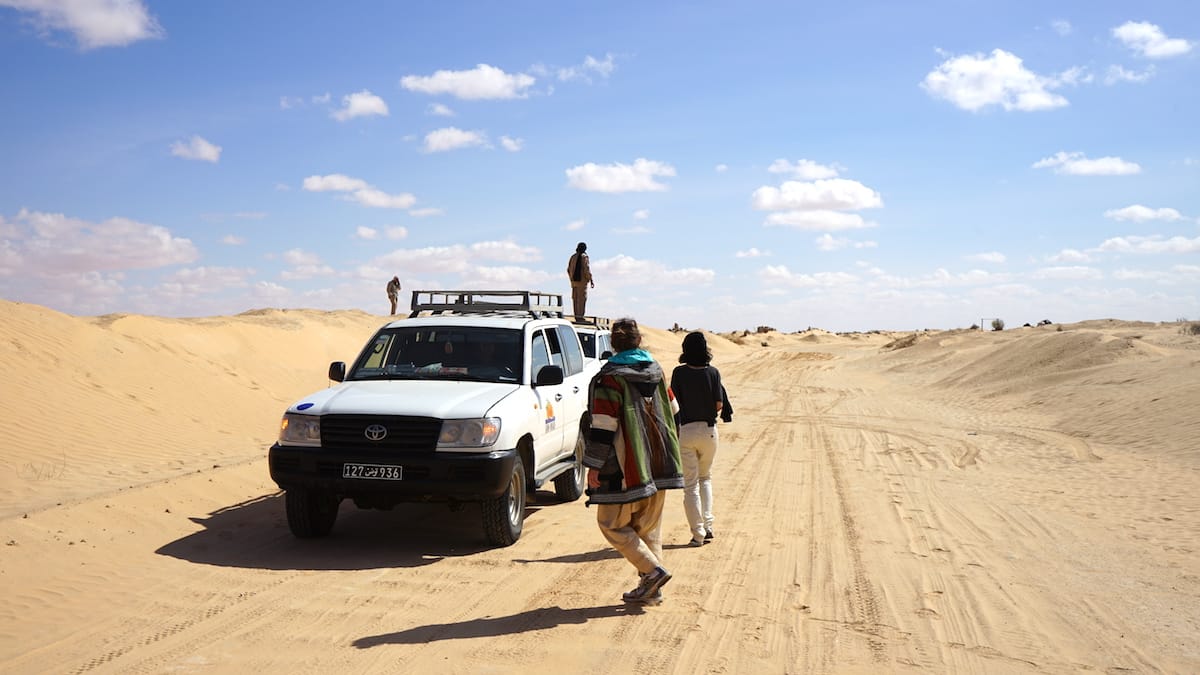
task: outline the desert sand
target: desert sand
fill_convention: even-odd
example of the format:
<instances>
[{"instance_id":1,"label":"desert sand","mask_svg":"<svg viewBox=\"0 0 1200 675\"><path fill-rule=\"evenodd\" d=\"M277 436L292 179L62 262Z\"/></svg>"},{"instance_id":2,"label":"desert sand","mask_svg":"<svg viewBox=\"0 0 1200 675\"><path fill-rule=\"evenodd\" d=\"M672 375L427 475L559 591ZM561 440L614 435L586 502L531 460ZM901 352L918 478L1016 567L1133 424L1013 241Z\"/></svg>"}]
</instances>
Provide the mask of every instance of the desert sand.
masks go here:
<instances>
[{"instance_id":1,"label":"desert sand","mask_svg":"<svg viewBox=\"0 0 1200 675\"><path fill-rule=\"evenodd\" d=\"M346 503L330 538L302 541L288 533L281 496L267 474L266 454L285 406L321 386L330 360L350 360L386 317L351 311L262 310L229 317L173 319L128 315L77 318L29 304L0 301L0 420L0 673L682 673L1200 673L1200 337L1182 334L1179 325L1100 321L1004 330L837 335L825 332L708 335L736 412L725 425L715 471L716 538L703 548L690 548L680 491L669 494L664 529L671 580L662 605L640 608L619 601L636 580L631 567L605 545L584 502L557 503L551 492L538 492L520 542L492 549L483 542L477 509L408 504L389 512L361 511ZM645 326L647 346L667 369L676 363L681 335Z\"/></svg>"}]
</instances>

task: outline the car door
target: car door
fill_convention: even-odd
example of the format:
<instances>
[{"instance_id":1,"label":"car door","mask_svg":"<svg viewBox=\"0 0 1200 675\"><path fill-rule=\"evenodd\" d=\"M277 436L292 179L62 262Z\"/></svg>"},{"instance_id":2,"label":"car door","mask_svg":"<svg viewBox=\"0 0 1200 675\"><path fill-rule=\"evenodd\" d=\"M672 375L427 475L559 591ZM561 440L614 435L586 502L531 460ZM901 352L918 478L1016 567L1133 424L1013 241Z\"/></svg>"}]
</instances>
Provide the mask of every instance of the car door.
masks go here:
<instances>
[{"instance_id":1,"label":"car door","mask_svg":"<svg viewBox=\"0 0 1200 675\"><path fill-rule=\"evenodd\" d=\"M565 380L563 384L541 386L532 388L539 405L540 419L534 428L535 473L556 459L560 452L564 441L563 419L564 405L570 405L566 395L567 387ZM530 351L530 383L535 382L539 371L547 365L564 365L560 355L557 364L552 357L551 342L558 346L558 337L552 326L548 331L544 329L537 329L531 334Z\"/></svg>"},{"instance_id":2,"label":"car door","mask_svg":"<svg viewBox=\"0 0 1200 675\"><path fill-rule=\"evenodd\" d=\"M556 330L559 344L566 366L564 370L564 383L565 393L569 399L569 406L564 406L564 413L568 415L564 428L564 438L568 451L573 450L582 418L588 407L590 372L585 366L587 360L582 351L577 335L572 327L565 325L559 325Z\"/></svg>"}]
</instances>

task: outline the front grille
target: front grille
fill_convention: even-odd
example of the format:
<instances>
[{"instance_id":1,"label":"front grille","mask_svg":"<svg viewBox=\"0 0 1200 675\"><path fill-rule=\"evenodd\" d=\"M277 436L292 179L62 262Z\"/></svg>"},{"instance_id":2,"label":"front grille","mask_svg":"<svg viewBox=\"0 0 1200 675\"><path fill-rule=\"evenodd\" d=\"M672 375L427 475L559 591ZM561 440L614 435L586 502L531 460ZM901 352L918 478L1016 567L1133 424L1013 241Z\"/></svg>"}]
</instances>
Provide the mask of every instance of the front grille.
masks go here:
<instances>
[{"instance_id":1,"label":"front grille","mask_svg":"<svg viewBox=\"0 0 1200 675\"><path fill-rule=\"evenodd\" d=\"M328 415L321 418L321 439L322 447L355 450L380 451L390 453L431 453L435 451L442 424L441 420L432 418L401 416L353 415ZM374 425L381 425L388 431L382 440L369 440L366 435L366 429Z\"/></svg>"}]
</instances>

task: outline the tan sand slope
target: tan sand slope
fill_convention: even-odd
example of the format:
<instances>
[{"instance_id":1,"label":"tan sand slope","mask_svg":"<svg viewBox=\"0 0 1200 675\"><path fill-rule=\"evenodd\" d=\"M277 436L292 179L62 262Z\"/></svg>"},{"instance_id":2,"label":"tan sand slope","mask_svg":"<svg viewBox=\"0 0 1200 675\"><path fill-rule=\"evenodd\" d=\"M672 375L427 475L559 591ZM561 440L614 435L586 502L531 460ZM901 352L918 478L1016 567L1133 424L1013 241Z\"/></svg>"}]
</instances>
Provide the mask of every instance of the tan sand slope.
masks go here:
<instances>
[{"instance_id":1,"label":"tan sand slope","mask_svg":"<svg viewBox=\"0 0 1200 675\"><path fill-rule=\"evenodd\" d=\"M180 320L137 316L82 318L0 300L3 429L0 467L0 673L129 673L528 672L531 667L602 673L1199 672L1200 663L1200 428L1200 339L1179 334L1178 327L1102 321L1008 331L837 335L819 332L708 336L738 412L724 425L715 472L716 540L691 550L678 492L670 494L664 524L671 581L662 606L627 608L618 597L635 582L631 568L601 541L592 510L539 493L518 544L493 550L481 540L478 509L409 504L389 512L359 511L346 503L330 538L298 541L287 530L280 496L267 474L265 454L284 406L326 383L327 362L351 359L384 317L355 312L268 310L231 317ZM645 327L647 348L670 370L684 335Z\"/></svg>"}]
</instances>

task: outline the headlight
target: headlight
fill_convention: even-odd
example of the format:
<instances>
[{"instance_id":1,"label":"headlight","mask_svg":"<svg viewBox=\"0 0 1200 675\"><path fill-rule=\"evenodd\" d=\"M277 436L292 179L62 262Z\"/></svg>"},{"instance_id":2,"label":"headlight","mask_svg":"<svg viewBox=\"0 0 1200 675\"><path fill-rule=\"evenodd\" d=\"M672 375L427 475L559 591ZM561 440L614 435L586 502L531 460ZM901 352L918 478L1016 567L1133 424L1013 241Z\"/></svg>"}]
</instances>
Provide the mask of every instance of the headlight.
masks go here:
<instances>
[{"instance_id":1,"label":"headlight","mask_svg":"<svg viewBox=\"0 0 1200 675\"><path fill-rule=\"evenodd\" d=\"M442 428L438 442L438 447L486 447L494 444L499 436L502 421L498 418L482 418L463 420L447 420L442 423Z\"/></svg>"},{"instance_id":2,"label":"headlight","mask_svg":"<svg viewBox=\"0 0 1200 675\"><path fill-rule=\"evenodd\" d=\"M287 413L283 417L280 424L279 440L280 444L319 446L321 441L320 426L320 420L318 416Z\"/></svg>"}]
</instances>

